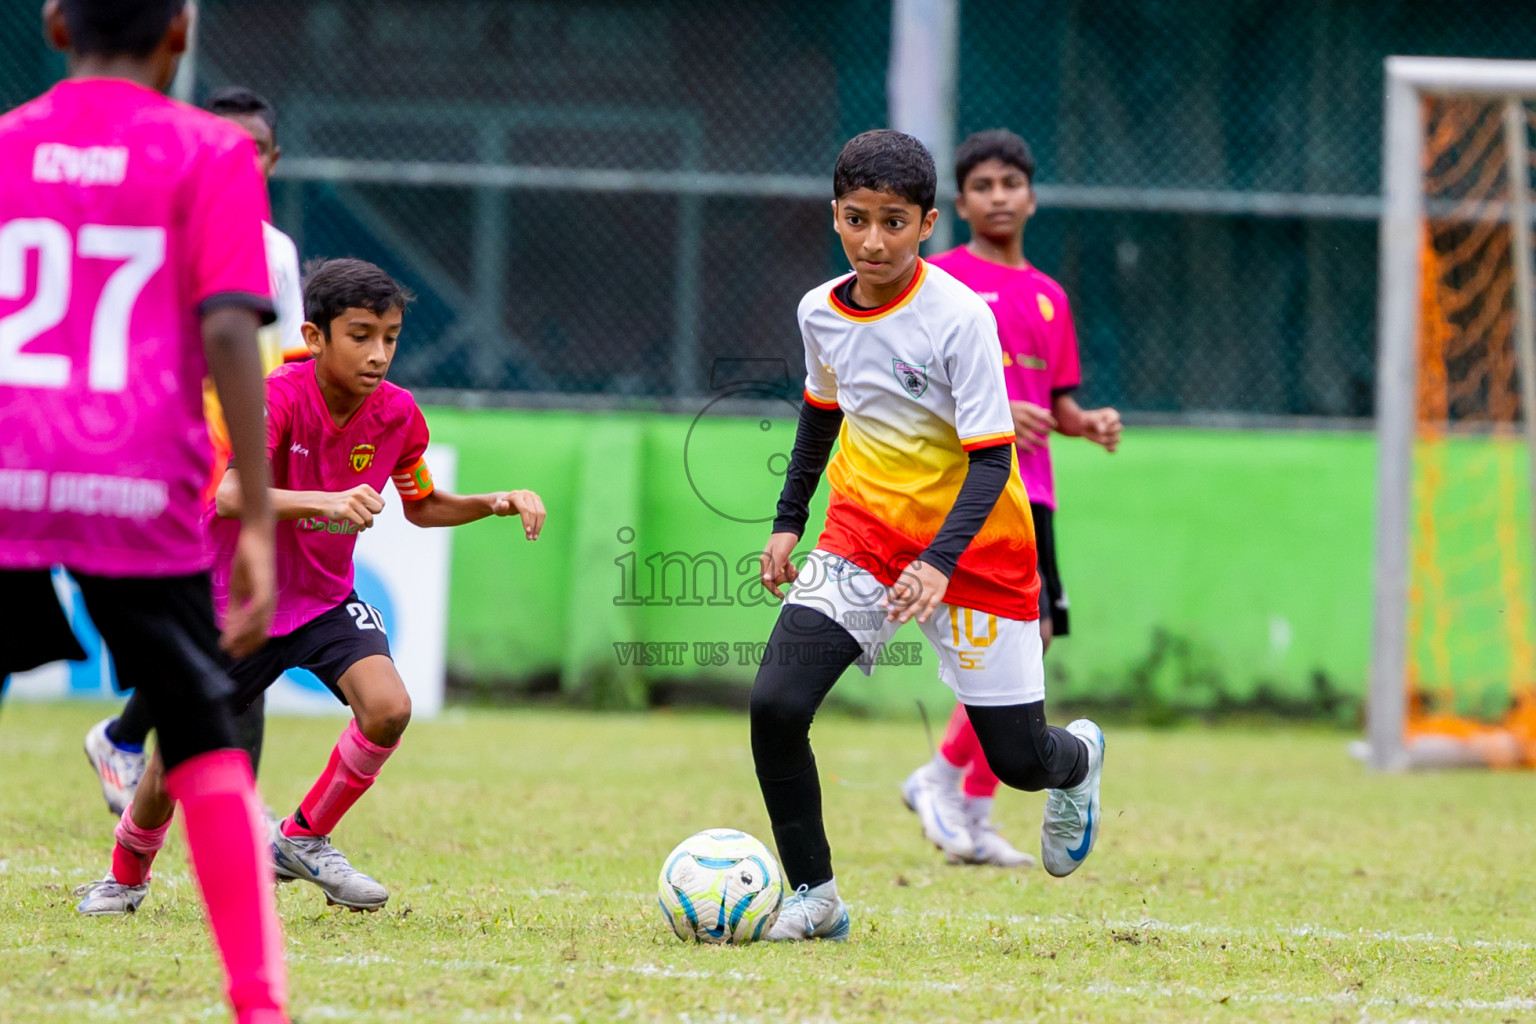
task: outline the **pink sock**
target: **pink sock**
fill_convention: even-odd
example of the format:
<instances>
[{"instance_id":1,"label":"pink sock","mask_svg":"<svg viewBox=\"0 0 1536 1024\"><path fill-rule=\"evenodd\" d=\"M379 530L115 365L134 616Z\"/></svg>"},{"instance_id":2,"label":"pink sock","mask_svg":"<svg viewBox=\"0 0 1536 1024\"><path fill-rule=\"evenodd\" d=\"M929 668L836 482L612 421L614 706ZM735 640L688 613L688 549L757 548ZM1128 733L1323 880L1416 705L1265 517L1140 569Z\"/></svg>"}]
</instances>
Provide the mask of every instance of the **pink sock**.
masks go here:
<instances>
[{"instance_id":1,"label":"pink sock","mask_svg":"<svg viewBox=\"0 0 1536 1024\"><path fill-rule=\"evenodd\" d=\"M978 745L975 755L971 761L962 783L962 792L967 798L992 798L999 787L1000 781L992 771L985 755L980 749Z\"/></svg>"},{"instance_id":2,"label":"pink sock","mask_svg":"<svg viewBox=\"0 0 1536 1024\"><path fill-rule=\"evenodd\" d=\"M193 867L207 907L210 928L227 972L229 998L240 1021L285 1024L286 980L282 933L273 898L274 879L248 758L241 750L223 749L196 756L166 773L166 792L180 804Z\"/></svg>"},{"instance_id":3,"label":"pink sock","mask_svg":"<svg viewBox=\"0 0 1536 1024\"><path fill-rule=\"evenodd\" d=\"M148 879L152 862L163 845L171 823L171 818L156 828L148 829L140 827L131 819L131 804L124 811L114 833L116 841L113 852L112 871L113 878L122 885L135 886L142 884Z\"/></svg>"},{"instance_id":4,"label":"pink sock","mask_svg":"<svg viewBox=\"0 0 1536 1024\"><path fill-rule=\"evenodd\" d=\"M236 1024L289 1024L288 1016L280 1010L264 1009L255 1009L237 1014Z\"/></svg>"},{"instance_id":5,"label":"pink sock","mask_svg":"<svg viewBox=\"0 0 1536 1024\"><path fill-rule=\"evenodd\" d=\"M939 752L950 765L960 768L967 767L980 752L979 740L971 723L964 704L956 704L946 729L945 735L939 747Z\"/></svg>"},{"instance_id":6,"label":"pink sock","mask_svg":"<svg viewBox=\"0 0 1536 1024\"><path fill-rule=\"evenodd\" d=\"M293 816L283 821L281 828L285 835L329 835L345 814L372 785L387 759L399 746L383 747L369 741L361 732L354 719L344 730L331 754L325 769L299 805L304 825L300 825Z\"/></svg>"}]
</instances>

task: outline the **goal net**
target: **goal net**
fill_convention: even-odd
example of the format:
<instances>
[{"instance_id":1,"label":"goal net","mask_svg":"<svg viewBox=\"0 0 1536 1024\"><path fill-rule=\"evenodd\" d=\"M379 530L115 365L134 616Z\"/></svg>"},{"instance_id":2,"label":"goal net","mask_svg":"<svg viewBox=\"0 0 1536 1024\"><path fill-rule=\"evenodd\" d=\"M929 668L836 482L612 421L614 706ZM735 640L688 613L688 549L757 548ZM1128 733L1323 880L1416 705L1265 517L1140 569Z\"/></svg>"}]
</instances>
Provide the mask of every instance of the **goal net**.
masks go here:
<instances>
[{"instance_id":1,"label":"goal net","mask_svg":"<svg viewBox=\"0 0 1536 1024\"><path fill-rule=\"evenodd\" d=\"M1536 426L1536 347L1532 310L1532 217L1536 202L1536 63L1395 57L1388 60L1379 320L1378 417L1379 458L1375 625L1367 753L1374 766L1387 769L1463 765L1536 766L1536 521L1531 503L1536 451L1529 443Z\"/></svg>"}]
</instances>

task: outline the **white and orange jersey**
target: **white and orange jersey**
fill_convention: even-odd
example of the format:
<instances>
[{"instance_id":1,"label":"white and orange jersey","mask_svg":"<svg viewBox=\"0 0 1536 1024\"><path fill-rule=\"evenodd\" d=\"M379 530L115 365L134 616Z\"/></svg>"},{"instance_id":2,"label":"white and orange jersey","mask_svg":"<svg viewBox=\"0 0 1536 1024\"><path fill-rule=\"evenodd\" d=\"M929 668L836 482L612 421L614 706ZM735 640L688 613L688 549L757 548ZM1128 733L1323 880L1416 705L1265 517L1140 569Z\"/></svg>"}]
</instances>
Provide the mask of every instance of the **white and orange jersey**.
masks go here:
<instances>
[{"instance_id":1,"label":"white and orange jersey","mask_svg":"<svg viewBox=\"0 0 1536 1024\"><path fill-rule=\"evenodd\" d=\"M282 363L308 358L309 353L303 339L302 326L305 320L299 258L296 246L290 237L270 223L264 223L264 239L274 307L278 319L259 333L264 370L269 373Z\"/></svg>"},{"instance_id":2,"label":"white and orange jersey","mask_svg":"<svg viewBox=\"0 0 1536 1024\"><path fill-rule=\"evenodd\" d=\"M945 271L919 260L918 272L903 293L879 309L859 310L844 304L834 292L846 277L824 283L804 296L798 314L807 357L806 401L824 408L840 408L844 415L837 452L826 472L831 493L826 526L816 546L858 563L888 584L936 535L952 507L968 470L968 450L1013 444L1015 432L1007 395L996 323L984 300ZM947 590L946 602L1015 619L1037 619L1039 587L1032 522L1015 455L1012 476L988 519L963 555Z\"/></svg>"}]
</instances>

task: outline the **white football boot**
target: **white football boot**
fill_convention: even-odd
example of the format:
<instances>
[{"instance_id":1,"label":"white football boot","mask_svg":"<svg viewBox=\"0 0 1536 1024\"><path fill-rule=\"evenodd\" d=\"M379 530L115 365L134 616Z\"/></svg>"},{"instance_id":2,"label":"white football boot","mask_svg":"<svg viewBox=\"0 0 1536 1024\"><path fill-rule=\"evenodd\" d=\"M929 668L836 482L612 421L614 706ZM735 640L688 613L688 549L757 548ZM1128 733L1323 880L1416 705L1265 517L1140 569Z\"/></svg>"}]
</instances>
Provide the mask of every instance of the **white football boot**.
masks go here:
<instances>
[{"instance_id":1,"label":"white football boot","mask_svg":"<svg viewBox=\"0 0 1536 1024\"><path fill-rule=\"evenodd\" d=\"M974 845L974 852L970 858L964 859L948 856L949 863L962 864L992 865L1001 867L1032 869L1038 865L1034 857L1013 847L999 832L988 816L969 819L968 829Z\"/></svg>"},{"instance_id":2,"label":"white football boot","mask_svg":"<svg viewBox=\"0 0 1536 1024\"><path fill-rule=\"evenodd\" d=\"M131 801L135 790L145 771L147 758L143 751L135 752L124 750L116 745L107 734L107 728L116 719L108 718L97 723L87 733L84 743L85 754L97 774L103 795L109 808L114 815L120 816Z\"/></svg>"},{"instance_id":3,"label":"white football boot","mask_svg":"<svg viewBox=\"0 0 1536 1024\"><path fill-rule=\"evenodd\" d=\"M1055 877L1065 877L1077 869L1090 853L1100 830L1100 784L1105 745L1102 730L1090 720L1078 719L1064 727L1088 748L1089 769L1082 782L1068 789L1048 790L1041 832L1042 861L1047 871Z\"/></svg>"},{"instance_id":4,"label":"white football boot","mask_svg":"<svg viewBox=\"0 0 1536 1024\"><path fill-rule=\"evenodd\" d=\"M837 893L835 879L812 888L803 885L785 897L775 922L764 937L767 941L801 941L823 939L834 941L846 941L850 932L850 921L846 906Z\"/></svg>"},{"instance_id":5,"label":"white football boot","mask_svg":"<svg viewBox=\"0 0 1536 1024\"><path fill-rule=\"evenodd\" d=\"M325 893L328 903L339 905L358 911L374 911L384 907L389 893L380 883L352 867L345 856L324 836L287 836L275 825L270 834L274 872L279 882L302 880L314 884Z\"/></svg>"},{"instance_id":6,"label":"white football boot","mask_svg":"<svg viewBox=\"0 0 1536 1024\"><path fill-rule=\"evenodd\" d=\"M148 881L136 886L127 886L116 881L110 872L101 880L83 885L73 890L73 895L83 897L75 909L80 914L89 916L106 915L117 915L134 913L150 891Z\"/></svg>"},{"instance_id":7,"label":"white football boot","mask_svg":"<svg viewBox=\"0 0 1536 1024\"><path fill-rule=\"evenodd\" d=\"M919 818L924 836L946 854L963 859L969 859L974 854L974 845L967 824L964 802L957 781L938 779L931 762L913 771L904 782L902 788L903 801Z\"/></svg>"}]
</instances>

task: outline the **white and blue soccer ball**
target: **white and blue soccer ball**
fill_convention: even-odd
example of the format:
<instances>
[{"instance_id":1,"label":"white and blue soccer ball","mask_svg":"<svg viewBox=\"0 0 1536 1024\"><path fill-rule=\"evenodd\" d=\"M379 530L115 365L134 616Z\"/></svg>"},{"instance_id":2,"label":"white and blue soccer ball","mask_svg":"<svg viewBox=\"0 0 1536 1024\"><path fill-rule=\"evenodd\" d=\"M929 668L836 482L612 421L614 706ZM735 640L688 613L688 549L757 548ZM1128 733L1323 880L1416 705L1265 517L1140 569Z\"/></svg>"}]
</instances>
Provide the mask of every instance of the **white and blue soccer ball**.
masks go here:
<instances>
[{"instance_id":1,"label":"white and blue soccer ball","mask_svg":"<svg viewBox=\"0 0 1536 1024\"><path fill-rule=\"evenodd\" d=\"M715 944L744 944L760 938L776 920L784 892L780 866L764 844L749 834L735 829L713 828L696 833L679 844L665 859L659 876L659 902L665 918L681 940Z\"/></svg>"}]
</instances>

